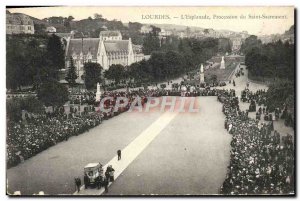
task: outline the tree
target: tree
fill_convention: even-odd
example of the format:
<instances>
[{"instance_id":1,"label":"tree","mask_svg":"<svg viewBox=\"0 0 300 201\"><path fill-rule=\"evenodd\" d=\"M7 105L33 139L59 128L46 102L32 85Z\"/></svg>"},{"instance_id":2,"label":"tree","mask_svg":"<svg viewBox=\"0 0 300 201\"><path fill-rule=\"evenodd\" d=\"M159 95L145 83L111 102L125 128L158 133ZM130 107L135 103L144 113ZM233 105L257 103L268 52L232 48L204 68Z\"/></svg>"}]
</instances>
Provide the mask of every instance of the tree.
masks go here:
<instances>
[{"instance_id":1,"label":"tree","mask_svg":"<svg viewBox=\"0 0 300 201\"><path fill-rule=\"evenodd\" d=\"M43 78L42 71L44 75L45 73L51 69L47 68L49 63L47 57L45 57L45 50L42 46L47 43L48 36L37 37L35 36L21 36L15 35L7 37L7 50L6 57L7 61L6 68L6 76L7 74L6 83L8 89L14 89L21 88L21 86L28 86L33 85Z\"/></svg>"},{"instance_id":2,"label":"tree","mask_svg":"<svg viewBox=\"0 0 300 201\"><path fill-rule=\"evenodd\" d=\"M165 78L169 78L167 79L178 76L184 72L185 70L186 65L183 58L178 52L174 51L167 51L165 57L165 67L164 74L168 76Z\"/></svg>"},{"instance_id":3,"label":"tree","mask_svg":"<svg viewBox=\"0 0 300 201\"><path fill-rule=\"evenodd\" d=\"M67 19L69 22L75 19L74 18L73 16L69 16Z\"/></svg>"},{"instance_id":4,"label":"tree","mask_svg":"<svg viewBox=\"0 0 300 201\"><path fill-rule=\"evenodd\" d=\"M69 93L66 87L54 80L50 80L46 82L45 82L42 84L37 92L37 96L40 101L44 103L45 106L51 106L58 107L64 105L67 100L68 102L68 97Z\"/></svg>"},{"instance_id":5,"label":"tree","mask_svg":"<svg viewBox=\"0 0 300 201\"><path fill-rule=\"evenodd\" d=\"M250 44L250 48L245 46L244 48L248 50L245 56L245 63L249 71L249 75L254 76L252 79L255 79L255 76L262 77L277 78L294 80L295 65L294 60L295 53L294 48L294 44L283 43L279 39L279 41L271 43L260 45L262 46L253 46L254 42Z\"/></svg>"},{"instance_id":6,"label":"tree","mask_svg":"<svg viewBox=\"0 0 300 201\"><path fill-rule=\"evenodd\" d=\"M96 30L90 32L90 36L93 38L98 38L101 31L105 31L105 29L100 27L101 28L97 28Z\"/></svg>"},{"instance_id":7,"label":"tree","mask_svg":"<svg viewBox=\"0 0 300 201\"><path fill-rule=\"evenodd\" d=\"M63 46L59 37L54 34L52 34L49 39L48 41L47 48L47 57L50 62L49 67L50 69L51 67L51 73L49 76L56 79L58 78L58 70L64 68L65 64L65 57L64 53Z\"/></svg>"},{"instance_id":8,"label":"tree","mask_svg":"<svg viewBox=\"0 0 300 201\"><path fill-rule=\"evenodd\" d=\"M103 16L101 14L95 13L94 15L94 19L102 19Z\"/></svg>"},{"instance_id":9,"label":"tree","mask_svg":"<svg viewBox=\"0 0 300 201\"><path fill-rule=\"evenodd\" d=\"M96 89L96 86L98 82L101 83L101 75L102 69L103 69L101 65L97 63L93 63L89 62L84 64L84 74L83 76L86 88L89 90L92 89Z\"/></svg>"},{"instance_id":10,"label":"tree","mask_svg":"<svg viewBox=\"0 0 300 201\"><path fill-rule=\"evenodd\" d=\"M204 29L203 33L205 34L209 34L209 29Z\"/></svg>"},{"instance_id":11,"label":"tree","mask_svg":"<svg viewBox=\"0 0 300 201\"><path fill-rule=\"evenodd\" d=\"M158 27L151 25L150 28L151 26L152 30L150 33L155 36L158 36L161 31L162 30Z\"/></svg>"},{"instance_id":12,"label":"tree","mask_svg":"<svg viewBox=\"0 0 300 201\"><path fill-rule=\"evenodd\" d=\"M8 99L6 103L6 112L8 120L13 121L17 121L21 120L22 116L22 110L24 110L28 112L36 114L40 114L44 112L44 106L41 101L39 101L36 97L32 96L28 96L30 97L22 98L16 98Z\"/></svg>"},{"instance_id":13,"label":"tree","mask_svg":"<svg viewBox=\"0 0 300 201\"><path fill-rule=\"evenodd\" d=\"M76 79L78 78L75 67L73 60L72 56L71 58L70 56L70 64L67 75L65 78L65 79L69 84L72 88L76 83Z\"/></svg>"},{"instance_id":14,"label":"tree","mask_svg":"<svg viewBox=\"0 0 300 201\"><path fill-rule=\"evenodd\" d=\"M144 54L150 54L154 51L158 51L160 47L160 40L158 36L159 32L160 32L160 28L154 27L156 26L150 26L152 27L152 31L145 36L143 43L143 50Z\"/></svg>"},{"instance_id":15,"label":"tree","mask_svg":"<svg viewBox=\"0 0 300 201\"><path fill-rule=\"evenodd\" d=\"M25 55L21 53L22 51L22 49L18 48L19 46L15 43L10 45L13 45L11 46L7 45L7 52L6 56L7 60L6 69L6 84L8 89L15 89L20 88L23 83L22 82L22 77L24 74L24 68L26 61L24 56ZM18 50L20 51L15 51Z\"/></svg>"},{"instance_id":16,"label":"tree","mask_svg":"<svg viewBox=\"0 0 300 201\"><path fill-rule=\"evenodd\" d=\"M260 41L257 37L258 36L252 35L247 38L246 38L245 42L243 42L241 46L241 50L245 55L249 52L254 48L258 48L260 49L262 45L261 39Z\"/></svg>"},{"instance_id":17,"label":"tree","mask_svg":"<svg viewBox=\"0 0 300 201\"><path fill-rule=\"evenodd\" d=\"M34 23L34 30L35 34L45 34L46 29L46 25L44 24L40 24Z\"/></svg>"},{"instance_id":18,"label":"tree","mask_svg":"<svg viewBox=\"0 0 300 201\"><path fill-rule=\"evenodd\" d=\"M266 95L266 102L268 107L270 111L274 111L275 108L280 107L285 104L286 104L289 106L294 105L293 101L290 100L290 97L294 97L294 83L290 81L279 81L270 85Z\"/></svg>"},{"instance_id":19,"label":"tree","mask_svg":"<svg viewBox=\"0 0 300 201\"><path fill-rule=\"evenodd\" d=\"M124 66L123 66L119 64L114 64L109 67L109 68L105 73L105 77L108 79L114 80L117 85L121 80L121 79L125 78L125 70Z\"/></svg>"},{"instance_id":20,"label":"tree","mask_svg":"<svg viewBox=\"0 0 300 201\"><path fill-rule=\"evenodd\" d=\"M232 50L232 43L230 39L226 38L219 38L218 41L219 45L218 43L218 52L224 54L228 52L229 54Z\"/></svg>"}]
</instances>

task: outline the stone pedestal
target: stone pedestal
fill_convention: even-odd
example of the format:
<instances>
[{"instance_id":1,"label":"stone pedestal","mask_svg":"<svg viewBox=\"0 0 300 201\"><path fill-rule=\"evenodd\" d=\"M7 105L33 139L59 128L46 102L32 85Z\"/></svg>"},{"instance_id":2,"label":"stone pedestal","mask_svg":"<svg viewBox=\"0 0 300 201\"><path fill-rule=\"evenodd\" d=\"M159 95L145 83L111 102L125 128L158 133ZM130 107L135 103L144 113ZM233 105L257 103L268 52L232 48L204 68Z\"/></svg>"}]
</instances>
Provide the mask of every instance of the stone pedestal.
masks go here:
<instances>
[{"instance_id":1,"label":"stone pedestal","mask_svg":"<svg viewBox=\"0 0 300 201\"><path fill-rule=\"evenodd\" d=\"M204 73L200 73L200 83L204 83L205 82L204 79Z\"/></svg>"},{"instance_id":2,"label":"stone pedestal","mask_svg":"<svg viewBox=\"0 0 300 201\"><path fill-rule=\"evenodd\" d=\"M225 65L224 56L222 56L222 61L221 62L220 69L225 69Z\"/></svg>"}]
</instances>

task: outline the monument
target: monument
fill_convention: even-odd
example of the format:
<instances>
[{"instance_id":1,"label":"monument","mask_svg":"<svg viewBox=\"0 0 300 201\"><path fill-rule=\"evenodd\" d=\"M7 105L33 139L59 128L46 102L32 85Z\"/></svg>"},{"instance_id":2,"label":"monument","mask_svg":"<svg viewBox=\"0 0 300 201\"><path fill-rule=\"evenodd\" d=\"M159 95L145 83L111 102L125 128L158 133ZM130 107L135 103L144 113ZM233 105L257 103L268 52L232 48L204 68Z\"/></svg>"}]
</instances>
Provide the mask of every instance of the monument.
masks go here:
<instances>
[{"instance_id":1,"label":"monument","mask_svg":"<svg viewBox=\"0 0 300 201\"><path fill-rule=\"evenodd\" d=\"M187 87L185 85L181 85L181 96L184 97L187 92Z\"/></svg>"},{"instance_id":2,"label":"monument","mask_svg":"<svg viewBox=\"0 0 300 201\"><path fill-rule=\"evenodd\" d=\"M225 65L224 56L222 56L222 61L221 62L220 69L225 69Z\"/></svg>"},{"instance_id":3,"label":"monument","mask_svg":"<svg viewBox=\"0 0 300 201\"><path fill-rule=\"evenodd\" d=\"M100 90L100 85L101 84L97 83L97 87L96 98L96 102L100 102L101 93Z\"/></svg>"},{"instance_id":4,"label":"monument","mask_svg":"<svg viewBox=\"0 0 300 201\"><path fill-rule=\"evenodd\" d=\"M205 82L204 79L204 73L203 64L201 64L200 71L200 83L204 83Z\"/></svg>"}]
</instances>

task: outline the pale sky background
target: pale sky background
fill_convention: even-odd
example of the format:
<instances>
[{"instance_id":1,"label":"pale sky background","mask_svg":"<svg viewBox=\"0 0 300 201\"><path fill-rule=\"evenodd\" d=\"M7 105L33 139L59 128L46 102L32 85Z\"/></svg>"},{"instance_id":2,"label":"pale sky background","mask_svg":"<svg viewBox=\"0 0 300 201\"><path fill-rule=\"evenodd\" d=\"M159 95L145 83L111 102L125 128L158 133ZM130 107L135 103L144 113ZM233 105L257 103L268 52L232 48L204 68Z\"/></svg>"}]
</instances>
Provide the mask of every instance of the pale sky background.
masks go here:
<instances>
[{"instance_id":1,"label":"pale sky background","mask_svg":"<svg viewBox=\"0 0 300 201\"><path fill-rule=\"evenodd\" d=\"M149 24L153 23L156 24L172 24L190 26L195 26L205 28L212 28L216 30L227 29L225 30L240 31L248 31L248 33L258 35L282 33L290 28L290 26L294 24L294 7L145 7L80 7L72 6L70 7L57 7L25 8L9 9L11 13L17 12L24 13L40 19L52 16L60 16L67 17L71 15L77 20L88 18L89 16L94 17L95 12L96 13L102 14L104 18L111 20L114 19L120 20L123 22L137 22ZM286 19L218 19L212 19L214 14L217 15L237 15L238 17L242 14L248 16L248 14L255 15L286 15ZM211 20L195 19L197 20L181 20L180 16L185 14L192 15L207 15L211 16ZM151 14L170 15L171 19L160 20L142 19L142 15L148 15ZM179 18L172 18L174 17L179 17Z\"/></svg>"}]
</instances>

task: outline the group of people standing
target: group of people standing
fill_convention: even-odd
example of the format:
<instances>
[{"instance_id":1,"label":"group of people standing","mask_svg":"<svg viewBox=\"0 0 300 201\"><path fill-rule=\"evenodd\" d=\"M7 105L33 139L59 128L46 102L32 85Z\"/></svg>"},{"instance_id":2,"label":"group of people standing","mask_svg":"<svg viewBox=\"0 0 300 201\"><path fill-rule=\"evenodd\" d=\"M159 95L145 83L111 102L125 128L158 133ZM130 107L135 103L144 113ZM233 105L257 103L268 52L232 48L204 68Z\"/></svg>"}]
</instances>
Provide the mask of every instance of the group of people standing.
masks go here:
<instances>
[{"instance_id":1,"label":"group of people standing","mask_svg":"<svg viewBox=\"0 0 300 201\"><path fill-rule=\"evenodd\" d=\"M108 165L105 172L104 174L103 166L99 162L100 166L98 170L98 176L95 178L94 179L93 186L98 188L96 189L99 189L104 188L106 193L108 192L108 187L109 183L114 181L114 173L115 171L112 165ZM86 174L85 172L83 180L84 182L84 188L87 189L90 185L91 187L90 179L87 172ZM78 178L75 178L75 184L77 192L80 192L81 182L81 181L80 177L76 177Z\"/></svg>"},{"instance_id":2,"label":"group of people standing","mask_svg":"<svg viewBox=\"0 0 300 201\"><path fill-rule=\"evenodd\" d=\"M222 194L236 195L247 194L288 194L294 192L294 146L292 138L289 134L285 137L281 136L273 127L271 122L261 123L257 120L248 117L248 112L244 112L239 109L239 102L232 92L224 91L218 95L218 100L222 102L223 106L223 111L226 116L225 127L232 136L231 147L230 161L226 178L220 190ZM284 139L281 142L280 138Z\"/></svg>"}]
</instances>

